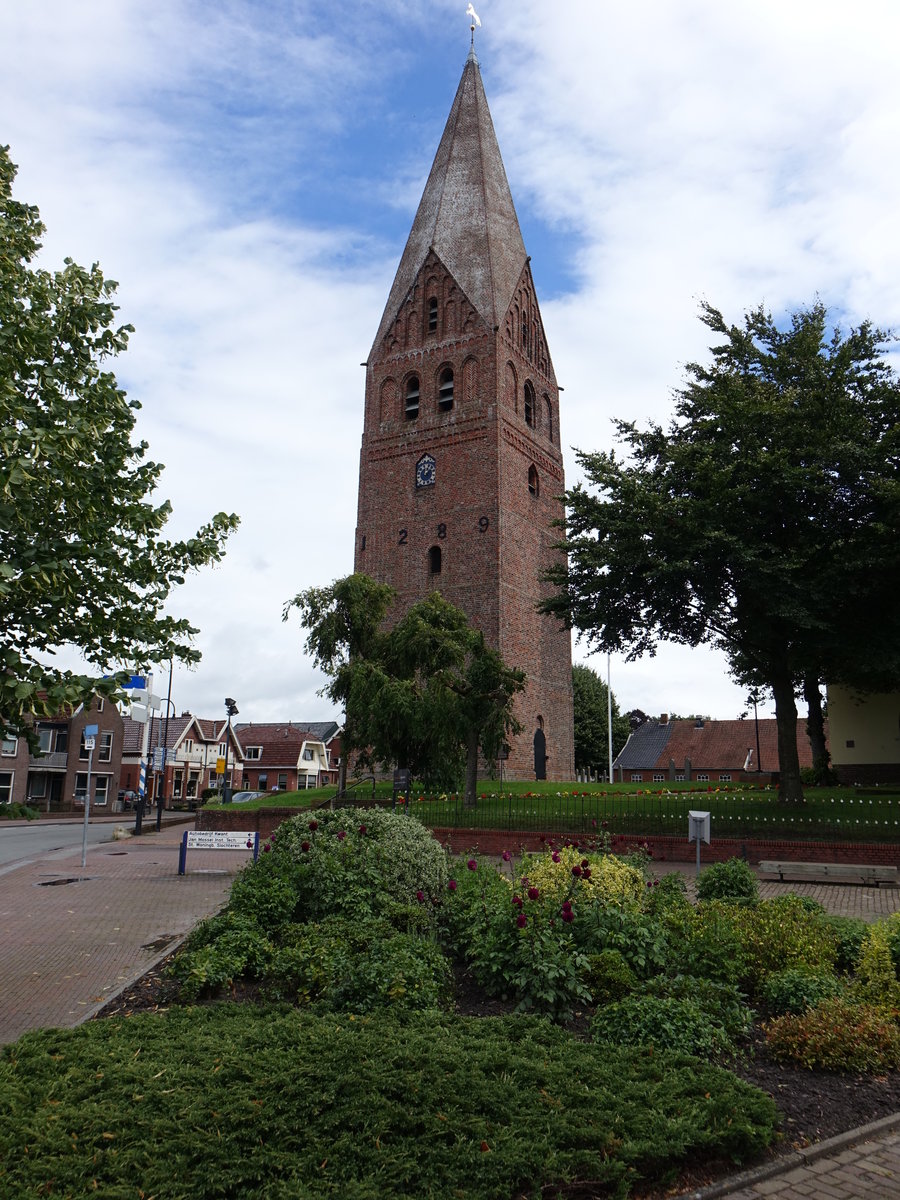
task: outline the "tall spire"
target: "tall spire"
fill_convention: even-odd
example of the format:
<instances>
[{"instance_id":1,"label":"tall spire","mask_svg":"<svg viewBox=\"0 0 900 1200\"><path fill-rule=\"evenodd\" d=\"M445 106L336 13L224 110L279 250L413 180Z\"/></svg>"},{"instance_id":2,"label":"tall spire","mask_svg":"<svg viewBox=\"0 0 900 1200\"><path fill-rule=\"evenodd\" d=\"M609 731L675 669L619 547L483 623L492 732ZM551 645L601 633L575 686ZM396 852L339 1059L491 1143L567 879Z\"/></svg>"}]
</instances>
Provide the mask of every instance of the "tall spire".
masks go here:
<instances>
[{"instance_id":1,"label":"tall spire","mask_svg":"<svg viewBox=\"0 0 900 1200\"><path fill-rule=\"evenodd\" d=\"M473 47L469 55L392 287L373 347L377 349L396 317L430 250L434 250L477 312L493 330L502 322L526 263L527 257Z\"/></svg>"}]
</instances>

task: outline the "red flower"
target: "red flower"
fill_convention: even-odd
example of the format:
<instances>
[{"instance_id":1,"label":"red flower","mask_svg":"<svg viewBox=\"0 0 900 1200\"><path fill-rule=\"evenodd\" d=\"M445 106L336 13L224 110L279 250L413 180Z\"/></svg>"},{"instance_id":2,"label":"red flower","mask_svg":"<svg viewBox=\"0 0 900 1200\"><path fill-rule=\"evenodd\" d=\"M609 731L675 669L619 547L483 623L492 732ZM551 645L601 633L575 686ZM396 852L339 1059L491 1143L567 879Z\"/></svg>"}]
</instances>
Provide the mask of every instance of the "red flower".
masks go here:
<instances>
[{"instance_id":1,"label":"red flower","mask_svg":"<svg viewBox=\"0 0 900 1200\"><path fill-rule=\"evenodd\" d=\"M338 840L344 840L346 836L346 832L342 830L337 832L337 836Z\"/></svg>"},{"instance_id":2,"label":"red flower","mask_svg":"<svg viewBox=\"0 0 900 1200\"><path fill-rule=\"evenodd\" d=\"M528 898L533 901L536 901L539 897L539 890L533 886L528 889Z\"/></svg>"},{"instance_id":3,"label":"red flower","mask_svg":"<svg viewBox=\"0 0 900 1200\"><path fill-rule=\"evenodd\" d=\"M308 827L310 831L315 831L318 827L318 823L315 819L308 822Z\"/></svg>"},{"instance_id":4,"label":"red flower","mask_svg":"<svg viewBox=\"0 0 900 1200\"><path fill-rule=\"evenodd\" d=\"M572 912L572 906L571 901L567 900L563 902L562 907L563 912Z\"/></svg>"},{"instance_id":5,"label":"red flower","mask_svg":"<svg viewBox=\"0 0 900 1200\"><path fill-rule=\"evenodd\" d=\"M520 928L524 928L527 923L527 916L523 913L519 913L516 919L517 926Z\"/></svg>"},{"instance_id":6,"label":"red flower","mask_svg":"<svg viewBox=\"0 0 900 1200\"><path fill-rule=\"evenodd\" d=\"M574 913L570 910L568 911L563 911L561 915L564 922L569 923L574 920Z\"/></svg>"},{"instance_id":7,"label":"red flower","mask_svg":"<svg viewBox=\"0 0 900 1200\"><path fill-rule=\"evenodd\" d=\"M367 832L367 826L363 824L364 825L360 825L359 830L358 829L359 834L364 836Z\"/></svg>"},{"instance_id":8,"label":"red flower","mask_svg":"<svg viewBox=\"0 0 900 1200\"><path fill-rule=\"evenodd\" d=\"M583 877L588 880L591 876L591 870L589 867L585 867L583 871Z\"/></svg>"},{"instance_id":9,"label":"red flower","mask_svg":"<svg viewBox=\"0 0 900 1200\"><path fill-rule=\"evenodd\" d=\"M517 895L513 895L512 902L515 907L520 908L523 906L523 901L521 897Z\"/></svg>"},{"instance_id":10,"label":"red flower","mask_svg":"<svg viewBox=\"0 0 900 1200\"><path fill-rule=\"evenodd\" d=\"M307 840L301 843L301 849L303 853L308 852L310 848L310 844Z\"/></svg>"},{"instance_id":11,"label":"red flower","mask_svg":"<svg viewBox=\"0 0 900 1200\"><path fill-rule=\"evenodd\" d=\"M577 864L572 867L572 873L576 878L582 876L582 868Z\"/></svg>"},{"instance_id":12,"label":"red flower","mask_svg":"<svg viewBox=\"0 0 900 1200\"><path fill-rule=\"evenodd\" d=\"M502 858L504 862L509 862L511 858L511 853L506 849L502 854Z\"/></svg>"},{"instance_id":13,"label":"red flower","mask_svg":"<svg viewBox=\"0 0 900 1200\"><path fill-rule=\"evenodd\" d=\"M457 884L456 880L451 878L448 882L448 889L452 891L457 890Z\"/></svg>"},{"instance_id":14,"label":"red flower","mask_svg":"<svg viewBox=\"0 0 900 1200\"><path fill-rule=\"evenodd\" d=\"M561 860L560 856L558 852L554 851L551 856L551 860L555 863L559 863Z\"/></svg>"},{"instance_id":15,"label":"red flower","mask_svg":"<svg viewBox=\"0 0 900 1200\"><path fill-rule=\"evenodd\" d=\"M588 868L590 864L589 863L589 859L586 858L582 859L581 864L582 868Z\"/></svg>"},{"instance_id":16,"label":"red flower","mask_svg":"<svg viewBox=\"0 0 900 1200\"><path fill-rule=\"evenodd\" d=\"M419 903L425 903L425 896L422 890L417 890L416 894L416 898Z\"/></svg>"},{"instance_id":17,"label":"red flower","mask_svg":"<svg viewBox=\"0 0 900 1200\"><path fill-rule=\"evenodd\" d=\"M474 858L470 858L467 862L467 866L469 870L474 871L477 869L477 862Z\"/></svg>"}]
</instances>

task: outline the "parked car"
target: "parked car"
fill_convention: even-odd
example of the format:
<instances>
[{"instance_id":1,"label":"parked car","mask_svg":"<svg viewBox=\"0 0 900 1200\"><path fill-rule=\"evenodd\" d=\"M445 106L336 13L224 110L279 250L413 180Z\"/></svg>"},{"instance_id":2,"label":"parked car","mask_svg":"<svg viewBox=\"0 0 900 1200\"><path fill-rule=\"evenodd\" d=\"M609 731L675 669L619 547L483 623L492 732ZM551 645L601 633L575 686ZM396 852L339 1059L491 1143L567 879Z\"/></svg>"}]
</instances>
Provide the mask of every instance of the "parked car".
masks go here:
<instances>
[{"instance_id":1,"label":"parked car","mask_svg":"<svg viewBox=\"0 0 900 1200\"><path fill-rule=\"evenodd\" d=\"M266 793L259 791L241 791L232 794L232 803L242 803L266 795Z\"/></svg>"}]
</instances>

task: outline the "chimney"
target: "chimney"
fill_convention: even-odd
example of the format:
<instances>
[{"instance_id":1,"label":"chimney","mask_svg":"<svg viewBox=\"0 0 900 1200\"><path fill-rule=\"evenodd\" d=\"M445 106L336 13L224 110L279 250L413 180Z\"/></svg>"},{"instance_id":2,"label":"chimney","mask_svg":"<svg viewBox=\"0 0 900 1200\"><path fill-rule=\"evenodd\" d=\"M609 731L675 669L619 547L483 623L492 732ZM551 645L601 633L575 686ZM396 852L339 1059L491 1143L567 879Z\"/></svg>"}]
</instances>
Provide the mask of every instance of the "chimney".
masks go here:
<instances>
[{"instance_id":1,"label":"chimney","mask_svg":"<svg viewBox=\"0 0 900 1200\"><path fill-rule=\"evenodd\" d=\"M667 725L669 720L669 716L668 713L661 713L659 720L659 724L662 726Z\"/></svg>"}]
</instances>

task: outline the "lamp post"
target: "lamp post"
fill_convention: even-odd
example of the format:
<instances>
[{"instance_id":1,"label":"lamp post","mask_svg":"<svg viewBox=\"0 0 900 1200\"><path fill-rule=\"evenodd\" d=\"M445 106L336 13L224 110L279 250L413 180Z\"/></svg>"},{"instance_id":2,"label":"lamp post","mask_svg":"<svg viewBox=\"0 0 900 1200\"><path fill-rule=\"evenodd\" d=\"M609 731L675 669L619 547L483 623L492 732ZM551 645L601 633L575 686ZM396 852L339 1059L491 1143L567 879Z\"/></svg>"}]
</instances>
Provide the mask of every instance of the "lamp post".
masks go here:
<instances>
[{"instance_id":1,"label":"lamp post","mask_svg":"<svg viewBox=\"0 0 900 1200\"><path fill-rule=\"evenodd\" d=\"M231 803L232 790L228 784L228 755L231 732L231 718L239 713L239 711L234 698L226 698L225 703L227 718L227 729L225 751L225 759L223 779L223 803Z\"/></svg>"}]
</instances>

